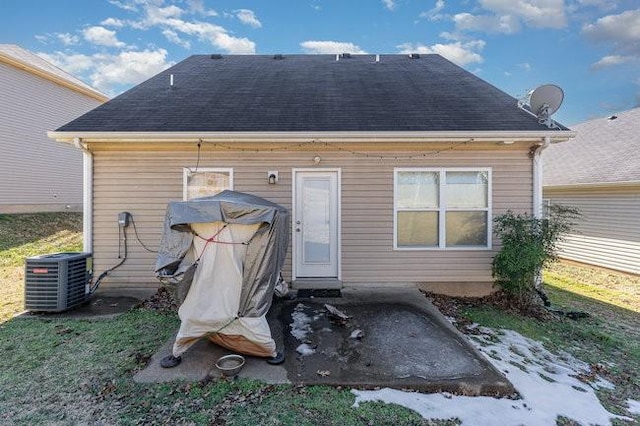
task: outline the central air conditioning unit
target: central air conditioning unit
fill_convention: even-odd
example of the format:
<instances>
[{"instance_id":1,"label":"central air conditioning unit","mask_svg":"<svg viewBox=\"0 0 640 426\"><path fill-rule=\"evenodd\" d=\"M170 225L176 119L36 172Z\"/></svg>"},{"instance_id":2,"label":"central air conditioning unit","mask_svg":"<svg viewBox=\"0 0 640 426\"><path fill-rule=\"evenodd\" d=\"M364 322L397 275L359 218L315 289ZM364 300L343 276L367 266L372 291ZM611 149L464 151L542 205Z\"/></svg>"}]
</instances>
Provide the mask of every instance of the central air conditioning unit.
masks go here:
<instances>
[{"instance_id":1,"label":"central air conditioning unit","mask_svg":"<svg viewBox=\"0 0 640 426\"><path fill-rule=\"evenodd\" d=\"M30 311L51 312L60 312L74 307L88 301L90 280L92 276L92 257L91 253L66 252L68 253L58 253L36 256L27 258L25 262L25 309Z\"/></svg>"}]
</instances>

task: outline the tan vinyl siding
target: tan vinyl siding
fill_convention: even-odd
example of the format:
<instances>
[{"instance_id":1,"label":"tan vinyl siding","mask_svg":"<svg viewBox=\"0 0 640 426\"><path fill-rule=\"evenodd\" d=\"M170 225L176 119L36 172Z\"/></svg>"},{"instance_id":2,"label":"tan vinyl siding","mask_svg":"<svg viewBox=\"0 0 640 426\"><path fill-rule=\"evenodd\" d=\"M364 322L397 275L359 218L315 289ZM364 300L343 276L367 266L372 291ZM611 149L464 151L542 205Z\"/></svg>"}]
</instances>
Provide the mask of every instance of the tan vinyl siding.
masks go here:
<instances>
[{"instance_id":1,"label":"tan vinyl siding","mask_svg":"<svg viewBox=\"0 0 640 426\"><path fill-rule=\"evenodd\" d=\"M94 99L12 66L0 62L0 110L2 114L0 121L0 213L9 213L65 210L68 204L73 210L80 210L82 206L82 153L70 145L53 141L47 137L46 132L53 130L101 104Z\"/></svg>"},{"instance_id":2,"label":"tan vinyl siding","mask_svg":"<svg viewBox=\"0 0 640 426\"><path fill-rule=\"evenodd\" d=\"M561 245L561 257L567 259L632 273L640 274L640 184L636 186L624 187L568 189L556 190L545 188L544 197L554 204L562 204L578 208L582 215L574 230Z\"/></svg>"},{"instance_id":3,"label":"tan vinyl siding","mask_svg":"<svg viewBox=\"0 0 640 426\"><path fill-rule=\"evenodd\" d=\"M314 151L246 152L203 149L199 167L233 167L235 190L255 194L291 209L292 169L321 167L341 169L342 254L341 261L342 279L345 284L428 282L491 282L490 265L496 246L495 238L492 250L393 251L393 197L394 167L491 167L493 178L493 215L509 210L531 211L532 195L532 173L528 147L518 150L510 149L502 151L478 150L452 151L413 160L375 159L347 152L325 151L319 153L322 159L318 166L313 166ZM95 151L94 156L94 237L95 271L99 273L118 262L118 237L117 214L123 210L132 213L141 239L148 247L157 248L161 235L162 223L167 203L182 199L182 167L195 167L197 153L192 148L188 151ZM155 255L144 251L135 239L133 229L128 228L129 260L105 280L105 285L117 287L137 287L157 284L153 274ZM267 185L267 170L279 170L279 184ZM291 279L291 256L289 252L284 273L287 280ZM411 152L387 152L382 155L389 157L416 154Z\"/></svg>"}]
</instances>

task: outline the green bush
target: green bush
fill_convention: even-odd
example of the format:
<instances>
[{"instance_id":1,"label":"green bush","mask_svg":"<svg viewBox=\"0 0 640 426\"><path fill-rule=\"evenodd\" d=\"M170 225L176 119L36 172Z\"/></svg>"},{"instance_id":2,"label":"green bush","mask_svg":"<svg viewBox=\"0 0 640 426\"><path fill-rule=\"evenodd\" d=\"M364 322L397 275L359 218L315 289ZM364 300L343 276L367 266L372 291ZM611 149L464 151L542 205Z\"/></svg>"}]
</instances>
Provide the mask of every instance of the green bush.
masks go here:
<instances>
[{"instance_id":1,"label":"green bush","mask_svg":"<svg viewBox=\"0 0 640 426\"><path fill-rule=\"evenodd\" d=\"M577 209L559 205L555 205L550 208L547 218L537 218L529 214L515 214L510 211L494 218L495 226L495 232L502 241L502 247L493 260L492 267L492 274L497 283L509 297L513 297L522 307L534 302L536 295L536 279L543 267L557 259L557 244L561 241L564 234L571 230L575 222L580 216Z\"/></svg>"}]
</instances>

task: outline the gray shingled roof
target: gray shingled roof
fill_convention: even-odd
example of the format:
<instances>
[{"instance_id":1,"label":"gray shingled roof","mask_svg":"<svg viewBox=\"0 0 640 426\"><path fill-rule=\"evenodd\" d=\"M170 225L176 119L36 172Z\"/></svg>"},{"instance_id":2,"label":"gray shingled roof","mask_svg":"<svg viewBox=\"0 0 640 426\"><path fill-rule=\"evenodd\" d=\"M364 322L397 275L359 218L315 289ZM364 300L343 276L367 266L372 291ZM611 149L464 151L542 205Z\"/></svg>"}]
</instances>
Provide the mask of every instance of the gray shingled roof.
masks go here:
<instances>
[{"instance_id":1,"label":"gray shingled roof","mask_svg":"<svg viewBox=\"0 0 640 426\"><path fill-rule=\"evenodd\" d=\"M214 59L212 55L194 55L79 118L61 127L58 131L176 132L183 131L227 132L302 131L548 131L536 118L518 108L514 98L438 55L423 55L417 59L411 59L406 55L382 55L377 64L373 55L356 55L336 61L335 55L291 55L279 60L272 56L250 55L232 55ZM174 87L169 86L171 73L174 77Z\"/></svg>"},{"instance_id":2,"label":"gray shingled roof","mask_svg":"<svg viewBox=\"0 0 640 426\"><path fill-rule=\"evenodd\" d=\"M577 132L577 136L569 141L553 145L543 151L544 171L544 186L622 182L640 182L640 107L625 112L619 113L614 116L596 119L573 126L573 130Z\"/></svg>"}]
</instances>

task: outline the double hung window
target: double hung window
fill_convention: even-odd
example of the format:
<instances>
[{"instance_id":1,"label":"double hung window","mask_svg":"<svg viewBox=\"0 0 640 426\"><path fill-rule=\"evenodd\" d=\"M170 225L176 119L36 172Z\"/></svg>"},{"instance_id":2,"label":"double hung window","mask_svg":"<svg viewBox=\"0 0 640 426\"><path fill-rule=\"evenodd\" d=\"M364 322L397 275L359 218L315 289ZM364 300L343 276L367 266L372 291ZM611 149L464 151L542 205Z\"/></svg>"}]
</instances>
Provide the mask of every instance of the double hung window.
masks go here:
<instances>
[{"instance_id":1,"label":"double hung window","mask_svg":"<svg viewBox=\"0 0 640 426\"><path fill-rule=\"evenodd\" d=\"M394 175L394 249L475 249L490 248L491 222L491 168L396 168Z\"/></svg>"}]
</instances>

